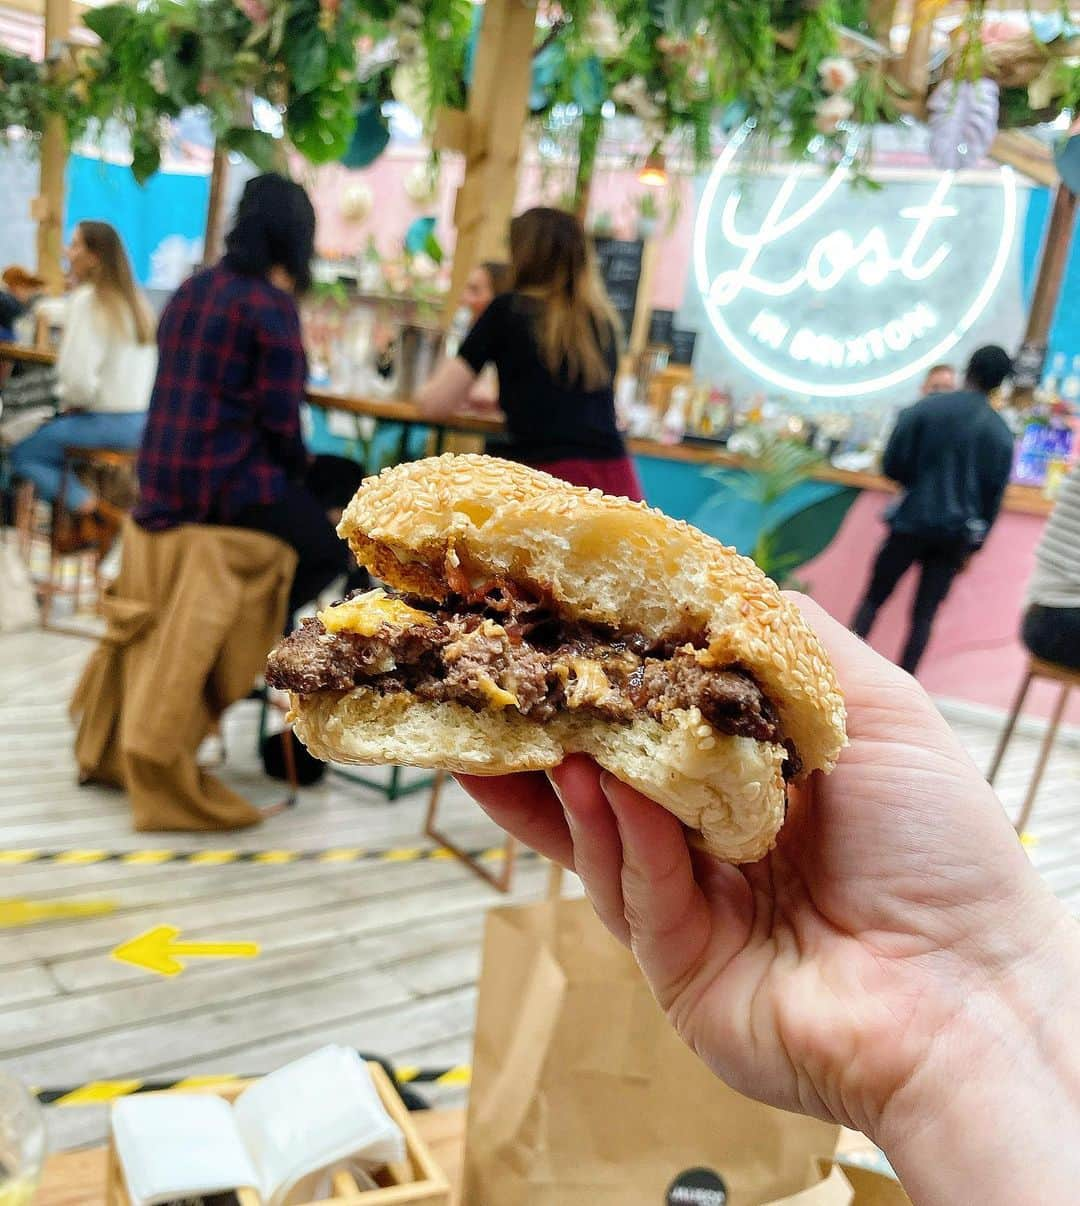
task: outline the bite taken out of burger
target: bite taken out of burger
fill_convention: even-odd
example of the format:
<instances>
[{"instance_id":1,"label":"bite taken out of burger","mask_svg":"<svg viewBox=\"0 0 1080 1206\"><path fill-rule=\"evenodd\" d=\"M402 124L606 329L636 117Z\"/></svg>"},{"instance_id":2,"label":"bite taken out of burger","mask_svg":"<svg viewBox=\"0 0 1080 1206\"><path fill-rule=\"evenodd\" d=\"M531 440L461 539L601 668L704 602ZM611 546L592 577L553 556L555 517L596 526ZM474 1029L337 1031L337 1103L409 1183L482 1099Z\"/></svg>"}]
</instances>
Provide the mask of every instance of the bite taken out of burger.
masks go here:
<instances>
[{"instance_id":1,"label":"bite taken out of burger","mask_svg":"<svg viewBox=\"0 0 1080 1206\"><path fill-rule=\"evenodd\" d=\"M285 639L268 659L268 683L291 693L295 732L315 756L334 762L415 765L485 776L552 768L570 752L582 752L677 815L707 849L729 862L753 862L770 850L785 815L786 783L832 767L845 741L843 702L828 658L799 611L752 562L688 525L641 504L576 487L519 464L482 456L452 454L397 466L364 482L337 529L382 585L326 608Z\"/></svg>"}]
</instances>

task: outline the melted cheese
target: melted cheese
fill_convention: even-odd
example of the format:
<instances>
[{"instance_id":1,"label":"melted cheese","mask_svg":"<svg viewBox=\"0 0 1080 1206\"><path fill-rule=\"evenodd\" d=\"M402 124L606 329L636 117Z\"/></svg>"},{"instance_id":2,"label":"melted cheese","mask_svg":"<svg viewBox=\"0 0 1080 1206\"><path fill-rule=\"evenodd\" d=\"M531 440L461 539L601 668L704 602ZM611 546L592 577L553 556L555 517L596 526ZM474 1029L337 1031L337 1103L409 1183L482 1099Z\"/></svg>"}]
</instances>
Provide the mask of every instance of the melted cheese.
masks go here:
<instances>
[{"instance_id":1,"label":"melted cheese","mask_svg":"<svg viewBox=\"0 0 1080 1206\"><path fill-rule=\"evenodd\" d=\"M601 665L598 661L580 656L573 656L568 659L567 674L563 681L566 686L567 704L571 709L601 702L611 690L611 685ZM573 673L575 681L569 682L569 672Z\"/></svg>"},{"instance_id":2,"label":"melted cheese","mask_svg":"<svg viewBox=\"0 0 1080 1206\"><path fill-rule=\"evenodd\" d=\"M500 687L488 675L483 675L478 680L477 686L486 697L488 702L492 707L501 709L510 706L517 706L519 702L515 694Z\"/></svg>"},{"instance_id":3,"label":"melted cheese","mask_svg":"<svg viewBox=\"0 0 1080 1206\"><path fill-rule=\"evenodd\" d=\"M328 633L347 632L370 638L384 625L404 627L420 624L431 624L435 622L430 615L409 606L398 599L390 597L382 589L376 589L321 611L317 615Z\"/></svg>"}]
</instances>

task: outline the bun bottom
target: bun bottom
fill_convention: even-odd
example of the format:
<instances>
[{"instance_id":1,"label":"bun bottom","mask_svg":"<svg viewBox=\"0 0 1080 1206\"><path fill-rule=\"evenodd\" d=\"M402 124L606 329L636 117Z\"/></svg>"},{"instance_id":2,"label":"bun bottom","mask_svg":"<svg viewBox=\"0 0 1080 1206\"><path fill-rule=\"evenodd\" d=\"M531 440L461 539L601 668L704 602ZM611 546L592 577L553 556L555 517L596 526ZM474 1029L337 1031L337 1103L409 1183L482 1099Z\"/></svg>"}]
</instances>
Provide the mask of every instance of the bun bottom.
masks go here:
<instances>
[{"instance_id":1,"label":"bun bottom","mask_svg":"<svg viewBox=\"0 0 1080 1206\"><path fill-rule=\"evenodd\" d=\"M588 754L615 776L664 806L691 829L701 831L700 845L726 862L755 862L770 850L785 816L784 749L778 745L716 733L695 709L669 713L664 723L646 716L620 725L585 715L561 713L543 724L531 721L512 708L476 712L457 702L423 702L407 692L383 695L363 687L345 695L327 692L293 697L295 732L315 757L339 763L408 765L485 776L552 769L573 751Z\"/></svg>"}]
</instances>

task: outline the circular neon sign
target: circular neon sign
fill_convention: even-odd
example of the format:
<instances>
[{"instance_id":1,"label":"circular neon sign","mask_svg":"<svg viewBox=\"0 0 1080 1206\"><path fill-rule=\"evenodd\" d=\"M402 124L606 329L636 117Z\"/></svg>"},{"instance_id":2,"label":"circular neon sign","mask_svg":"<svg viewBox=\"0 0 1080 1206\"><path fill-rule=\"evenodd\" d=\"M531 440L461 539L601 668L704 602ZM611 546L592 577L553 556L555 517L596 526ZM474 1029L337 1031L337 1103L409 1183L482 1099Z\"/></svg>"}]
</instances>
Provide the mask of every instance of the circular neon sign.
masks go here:
<instances>
[{"instance_id":1,"label":"circular neon sign","mask_svg":"<svg viewBox=\"0 0 1080 1206\"><path fill-rule=\"evenodd\" d=\"M765 382L800 395L839 398L869 395L901 384L946 357L983 313L1002 279L1015 231L1017 204L1015 179L1010 168L1000 167L995 185L971 183L950 172L901 177L874 194L852 189L843 165L825 176L813 165L793 165L783 174L764 173L750 178L732 168L748 130L744 129L729 142L704 186L694 231L693 256L695 278L709 322L732 355Z\"/></svg>"}]
</instances>

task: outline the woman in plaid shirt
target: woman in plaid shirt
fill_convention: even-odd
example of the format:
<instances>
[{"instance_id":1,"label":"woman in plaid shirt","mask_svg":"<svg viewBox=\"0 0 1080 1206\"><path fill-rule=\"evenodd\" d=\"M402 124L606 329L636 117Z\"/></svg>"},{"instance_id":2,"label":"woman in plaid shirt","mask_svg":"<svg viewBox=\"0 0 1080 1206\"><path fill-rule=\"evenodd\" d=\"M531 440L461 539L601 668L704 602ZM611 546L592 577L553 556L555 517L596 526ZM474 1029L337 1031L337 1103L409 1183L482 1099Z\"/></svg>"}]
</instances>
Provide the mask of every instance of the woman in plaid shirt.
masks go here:
<instances>
[{"instance_id":1,"label":"woman in plaid shirt","mask_svg":"<svg viewBox=\"0 0 1080 1206\"><path fill-rule=\"evenodd\" d=\"M327 510L347 502L363 473L350 463L351 480L334 482L327 500L325 464L311 460L301 438L300 411L307 370L296 297L310 286L315 226L315 212L303 187L273 173L252 179L245 188L222 261L185 281L163 312L158 333L159 363L138 463L140 499L134 518L144 528L156 532L189 522L247 527L276 536L294 548L299 558L289 606L290 616L347 570L347 549L334 532Z\"/></svg>"}]
</instances>

